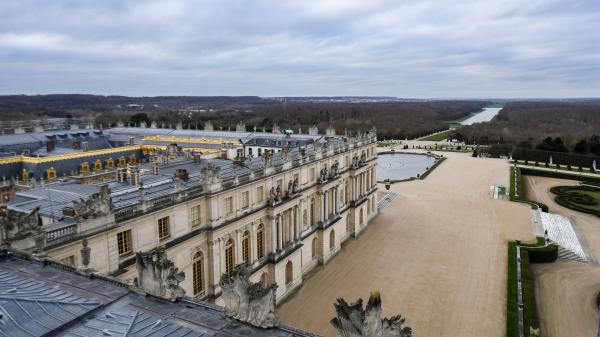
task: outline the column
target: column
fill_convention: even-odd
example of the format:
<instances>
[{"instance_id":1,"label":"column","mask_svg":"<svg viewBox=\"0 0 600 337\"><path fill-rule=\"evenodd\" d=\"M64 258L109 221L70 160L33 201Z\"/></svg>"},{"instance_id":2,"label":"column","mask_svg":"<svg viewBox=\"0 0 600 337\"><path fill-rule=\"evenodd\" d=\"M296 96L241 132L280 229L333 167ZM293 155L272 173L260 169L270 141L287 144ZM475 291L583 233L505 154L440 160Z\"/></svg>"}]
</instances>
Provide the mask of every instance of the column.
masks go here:
<instances>
[{"instance_id":1,"label":"column","mask_svg":"<svg viewBox=\"0 0 600 337\"><path fill-rule=\"evenodd\" d=\"M277 216L277 227L278 235L278 249L281 249L282 247L282 217L279 213Z\"/></svg>"},{"instance_id":2,"label":"column","mask_svg":"<svg viewBox=\"0 0 600 337\"><path fill-rule=\"evenodd\" d=\"M271 219L271 251L274 252L276 251L277 247L277 233L276 222L276 218L274 215Z\"/></svg>"}]
</instances>

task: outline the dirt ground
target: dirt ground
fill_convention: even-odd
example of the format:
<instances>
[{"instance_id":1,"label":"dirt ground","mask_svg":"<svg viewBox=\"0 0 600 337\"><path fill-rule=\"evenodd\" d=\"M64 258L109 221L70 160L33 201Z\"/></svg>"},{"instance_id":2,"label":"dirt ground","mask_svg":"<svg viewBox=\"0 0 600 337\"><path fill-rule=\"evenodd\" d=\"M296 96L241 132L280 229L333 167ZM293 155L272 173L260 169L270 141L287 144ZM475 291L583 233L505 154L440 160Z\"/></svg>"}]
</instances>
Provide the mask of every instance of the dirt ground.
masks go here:
<instances>
[{"instance_id":1,"label":"dirt ground","mask_svg":"<svg viewBox=\"0 0 600 337\"><path fill-rule=\"evenodd\" d=\"M449 158L434 170L426 179L393 184L391 190L400 194L383 212L376 217L359 237L349 242L336 257L306 280L300 290L278 309L283 323L327 336L336 336L329 322L335 315L333 304L338 296L352 302L361 297L366 299L370 291L376 289L381 291L385 316L403 314L415 337L454 337L505 336L506 282L506 241L517 239L531 242L535 239L531 225L529 206L502 200L490 200L487 189L494 184L508 184L509 165L506 160L472 158L468 154L443 153Z\"/></svg>"},{"instance_id":2,"label":"dirt ground","mask_svg":"<svg viewBox=\"0 0 600 337\"><path fill-rule=\"evenodd\" d=\"M565 261L551 264L533 264L534 280L540 325L541 337L552 337L597 336L598 330L598 310L596 306L596 296L600 290L600 266ZM600 219L595 216L571 210L557 204L554 200L554 195L549 191L551 187L561 185L576 185L578 181L541 177L525 176L526 192L529 199L542 202L549 206L550 212L567 216L576 223L587 245L596 259L600 259Z\"/></svg>"}]
</instances>

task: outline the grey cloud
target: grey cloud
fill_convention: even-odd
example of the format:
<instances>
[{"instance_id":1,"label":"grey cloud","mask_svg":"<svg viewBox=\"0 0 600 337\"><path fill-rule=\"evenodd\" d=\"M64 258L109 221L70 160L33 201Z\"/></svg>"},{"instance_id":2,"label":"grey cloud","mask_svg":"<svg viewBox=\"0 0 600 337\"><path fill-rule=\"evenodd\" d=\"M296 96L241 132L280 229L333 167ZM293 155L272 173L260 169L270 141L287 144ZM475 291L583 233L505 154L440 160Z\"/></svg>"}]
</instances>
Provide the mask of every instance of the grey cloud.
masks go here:
<instances>
[{"instance_id":1,"label":"grey cloud","mask_svg":"<svg viewBox=\"0 0 600 337\"><path fill-rule=\"evenodd\" d=\"M294 0L220 1L116 1L23 0L0 3L0 93L84 92L106 94L147 95L179 94L196 95L388 95L404 97L527 97L596 96L600 87L600 46L598 42L600 27L600 5L596 0L467 1L431 0L417 1Z\"/></svg>"}]
</instances>

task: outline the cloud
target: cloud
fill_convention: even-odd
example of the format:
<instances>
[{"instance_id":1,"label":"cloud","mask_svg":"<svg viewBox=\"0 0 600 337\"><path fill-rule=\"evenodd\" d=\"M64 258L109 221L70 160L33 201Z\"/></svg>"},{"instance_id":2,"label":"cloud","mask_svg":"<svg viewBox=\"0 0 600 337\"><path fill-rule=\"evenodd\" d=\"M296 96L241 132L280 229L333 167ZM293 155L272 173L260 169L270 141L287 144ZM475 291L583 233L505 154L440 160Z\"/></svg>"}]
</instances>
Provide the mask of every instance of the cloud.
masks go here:
<instances>
[{"instance_id":1,"label":"cloud","mask_svg":"<svg viewBox=\"0 0 600 337\"><path fill-rule=\"evenodd\" d=\"M554 97L597 96L600 88L600 46L597 33L600 29L600 3L595 0L529 0L472 1L427 0L419 1L300 0L162 1L22 0L0 3L0 93L36 93L75 92L134 95L388 95L406 97Z\"/></svg>"}]
</instances>

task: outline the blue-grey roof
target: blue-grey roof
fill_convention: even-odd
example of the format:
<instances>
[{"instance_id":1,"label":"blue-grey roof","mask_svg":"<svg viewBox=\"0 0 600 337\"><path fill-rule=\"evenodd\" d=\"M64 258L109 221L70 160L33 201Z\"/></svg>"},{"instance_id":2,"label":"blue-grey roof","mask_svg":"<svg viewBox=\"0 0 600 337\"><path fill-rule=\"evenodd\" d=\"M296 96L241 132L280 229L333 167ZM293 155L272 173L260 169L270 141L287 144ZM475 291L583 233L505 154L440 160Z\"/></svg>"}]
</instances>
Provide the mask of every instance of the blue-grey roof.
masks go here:
<instances>
[{"instance_id":1,"label":"blue-grey roof","mask_svg":"<svg viewBox=\"0 0 600 337\"><path fill-rule=\"evenodd\" d=\"M226 317L221 308L203 303L186 300L171 302L130 292L126 286L96 278L86 277L75 273L66 268L59 269L50 264L15 258L0 257L0 336L7 337L36 336L101 337L149 336L156 337L179 336L262 337L291 337L296 336L313 337L314 335L296 329L285 327L262 329Z\"/></svg>"}]
</instances>

